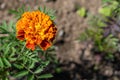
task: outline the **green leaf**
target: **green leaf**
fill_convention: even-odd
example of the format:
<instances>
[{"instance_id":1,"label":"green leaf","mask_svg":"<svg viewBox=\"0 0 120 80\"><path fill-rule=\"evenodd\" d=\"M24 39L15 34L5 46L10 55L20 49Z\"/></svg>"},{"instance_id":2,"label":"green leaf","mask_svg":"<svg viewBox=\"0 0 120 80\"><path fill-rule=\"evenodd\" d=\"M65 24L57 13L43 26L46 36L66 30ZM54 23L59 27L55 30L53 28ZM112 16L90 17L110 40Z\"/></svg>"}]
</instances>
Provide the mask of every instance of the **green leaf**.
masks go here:
<instances>
[{"instance_id":1,"label":"green leaf","mask_svg":"<svg viewBox=\"0 0 120 80\"><path fill-rule=\"evenodd\" d=\"M42 7L37 8L42 12L44 11Z\"/></svg>"},{"instance_id":2,"label":"green leaf","mask_svg":"<svg viewBox=\"0 0 120 80\"><path fill-rule=\"evenodd\" d=\"M13 57L15 54L16 50L13 46L12 48L12 54L11 52L10 57Z\"/></svg>"},{"instance_id":3,"label":"green leaf","mask_svg":"<svg viewBox=\"0 0 120 80\"><path fill-rule=\"evenodd\" d=\"M86 15L86 9L82 7L83 8L81 8L76 12L80 15L78 16L85 17Z\"/></svg>"},{"instance_id":4,"label":"green leaf","mask_svg":"<svg viewBox=\"0 0 120 80\"><path fill-rule=\"evenodd\" d=\"M33 58L37 56L36 54L30 53L27 55L31 58Z\"/></svg>"},{"instance_id":5,"label":"green leaf","mask_svg":"<svg viewBox=\"0 0 120 80\"><path fill-rule=\"evenodd\" d=\"M50 16L50 19L53 20L57 17L53 16L55 15L55 10L49 9L48 10L45 6L44 8L40 7L37 9L44 13Z\"/></svg>"},{"instance_id":6,"label":"green leaf","mask_svg":"<svg viewBox=\"0 0 120 80\"><path fill-rule=\"evenodd\" d=\"M9 43L6 48L5 52L4 53L6 56L9 52L10 48L10 45L13 43Z\"/></svg>"},{"instance_id":7,"label":"green leaf","mask_svg":"<svg viewBox=\"0 0 120 80\"><path fill-rule=\"evenodd\" d=\"M13 21L10 21L8 25L9 25L10 29L13 29L13 24L14 26Z\"/></svg>"},{"instance_id":8,"label":"green leaf","mask_svg":"<svg viewBox=\"0 0 120 80\"><path fill-rule=\"evenodd\" d=\"M108 2L113 0L102 0L103 3L107 3Z\"/></svg>"},{"instance_id":9,"label":"green leaf","mask_svg":"<svg viewBox=\"0 0 120 80\"><path fill-rule=\"evenodd\" d=\"M29 55L27 56L33 55L33 53L28 51L25 53ZM28 52L29 52L29 53L28 54Z\"/></svg>"},{"instance_id":10,"label":"green leaf","mask_svg":"<svg viewBox=\"0 0 120 80\"><path fill-rule=\"evenodd\" d=\"M112 11L111 8L107 7L103 7L105 8L101 8L99 11L99 13L105 16L111 16Z\"/></svg>"},{"instance_id":11,"label":"green leaf","mask_svg":"<svg viewBox=\"0 0 120 80\"><path fill-rule=\"evenodd\" d=\"M99 20L98 21L97 23L99 27L105 27L106 25L103 21Z\"/></svg>"},{"instance_id":12,"label":"green leaf","mask_svg":"<svg viewBox=\"0 0 120 80\"><path fill-rule=\"evenodd\" d=\"M13 64L16 68L21 69L25 68L21 65L19 64L18 64Z\"/></svg>"},{"instance_id":13,"label":"green leaf","mask_svg":"<svg viewBox=\"0 0 120 80\"><path fill-rule=\"evenodd\" d=\"M29 5L28 7L28 11L31 11L31 7Z\"/></svg>"},{"instance_id":14,"label":"green leaf","mask_svg":"<svg viewBox=\"0 0 120 80\"><path fill-rule=\"evenodd\" d=\"M4 30L5 28L7 31L8 27L7 29L7 25L6 21L3 21Z\"/></svg>"},{"instance_id":15,"label":"green leaf","mask_svg":"<svg viewBox=\"0 0 120 80\"><path fill-rule=\"evenodd\" d=\"M10 13L14 14L18 14L18 11L10 9L9 12Z\"/></svg>"},{"instance_id":16,"label":"green leaf","mask_svg":"<svg viewBox=\"0 0 120 80\"><path fill-rule=\"evenodd\" d=\"M4 57L2 59L5 65L9 67L11 67L11 65L9 61Z\"/></svg>"},{"instance_id":17,"label":"green leaf","mask_svg":"<svg viewBox=\"0 0 120 80\"><path fill-rule=\"evenodd\" d=\"M51 61L46 61L45 64L46 67L50 62Z\"/></svg>"},{"instance_id":18,"label":"green leaf","mask_svg":"<svg viewBox=\"0 0 120 80\"><path fill-rule=\"evenodd\" d=\"M34 80L34 75L29 75L27 79L28 80Z\"/></svg>"},{"instance_id":19,"label":"green leaf","mask_svg":"<svg viewBox=\"0 0 120 80\"><path fill-rule=\"evenodd\" d=\"M17 58L15 57L9 57L10 62L13 62L17 60Z\"/></svg>"},{"instance_id":20,"label":"green leaf","mask_svg":"<svg viewBox=\"0 0 120 80\"><path fill-rule=\"evenodd\" d=\"M57 73L61 73L62 71L62 69L58 67L58 68L55 69L55 70Z\"/></svg>"},{"instance_id":21,"label":"green leaf","mask_svg":"<svg viewBox=\"0 0 120 80\"><path fill-rule=\"evenodd\" d=\"M82 32L79 38L79 39L81 42L87 40L88 39L88 35L84 32L83 34Z\"/></svg>"},{"instance_id":22,"label":"green leaf","mask_svg":"<svg viewBox=\"0 0 120 80\"><path fill-rule=\"evenodd\" d=\"M43 71L43 67L38 67L35 71L34 73L38 74L39 73Z\"/></svg>"},{"instance_id":23,"label":"green leaf","mask_svg":"<svg viewBox=\"0 0 120 80\"><path fill-rule=\"evenodd\" d=\"M23 4L23 6L19 8L16 10L9 10L9 13L15 14L15 16L18 20L24 12L25 11L24 8L25 6Z\"/></svg>"},{"instance_id":24,"label":"green leaf","mask_svg":"<svg viewBox=\"0 0 120 80\"><path fill-rule=\"evenodd\" d=\"M45 7L44 6L43 11L46 15L47 11L47 8Z\"/></svg>"},{"instance_id":25,"label":"green leaf","mask_svg":"<svg viewBox=\"0 0 120 80\"><path fill-rule=\"evenodd\" d=\"M16 78L22 77L28 74L30 72L26 71L22 71L17 73L13 76Z\"/></svg>"},{"instance_id":26,"label":"green leaf","mask_svg":"<svg viewBox=\"0 0 120 80\"><path fill-rule=\"evenodd\" d=\"M2 34L6 34L9 33L6 29L1 26L0 25L0 30Z\"/></svg>"},{"instance_id":27,"label":"green leaf","mask_svg":"<svg viewBox=\"0 0 120 80\"><path fill-rule=\"evenodd\" d=\"M34 68L35 64L35 62L33 62L28 66L30 70L31 69Z\"/></svg>"},{"instance_id":28,"label":"green leaf","mask_svg":"<svg viewBox=\"0 0 120 80\"><path fill-rule=\"evenodd\" d=\"M7 76L4 76L4 78L3 76L1 80L9 80Z\"/></svg>"},{"instance_id":29,"label":"green leaf","mask_svg":"<svg viewBox=\"0 0 120 80\"><path fill-rule=\"evenodd\" d=\"M50 78L54 76L50 74L49 74L44 74L39 77L40 78Z\"/></svg>"},{"instance_id":30,"label":"green leaf","mask_svg":"<svg viewBox=\"0 0 120 80\"><path fill-rule=\"evenodd\" d=\"M112 53L108 53L106 57L106 59L114 60L114 55Z\"/></svg>"},{"instance_id":31,"label":"green leaf","mask_svg":"<svg viewBox=\"0 0 120 80\"><path fill-rule=\"evenodd\" d=\"M4 66L2 58L0 56L0 67L3 68Z\"/></svg>"}]
</instances>

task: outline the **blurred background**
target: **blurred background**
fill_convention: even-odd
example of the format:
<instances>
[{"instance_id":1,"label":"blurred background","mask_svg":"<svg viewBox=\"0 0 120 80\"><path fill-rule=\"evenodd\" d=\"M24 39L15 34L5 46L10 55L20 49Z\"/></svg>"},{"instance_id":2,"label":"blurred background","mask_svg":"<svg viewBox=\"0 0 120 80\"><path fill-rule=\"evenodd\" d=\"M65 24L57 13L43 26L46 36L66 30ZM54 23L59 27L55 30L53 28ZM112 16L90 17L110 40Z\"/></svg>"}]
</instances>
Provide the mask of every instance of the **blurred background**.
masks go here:
<instances>
[{"instance_id":1,"label":"blurred background","mask_svg":"<svg viewBox=\"0 0 120 80\"><path fill-rule=\"evenodd\" d=\"M50 80L120 80L120 68L118 68L118 66L120 67L120 64L118 63L119 65L116 65L117 69L113 68L113 66L114 64L107 62L105 62L103 61L98 70L97 68L96 70L95 63L97 63L96 59L98 59L97 56L92 56L94 55L90 53L90 51L92 47L92 43L86 42L82 43L81 44L79 40L77 40L80 36L81 33L89 26L87 23L87 18L85 17L81 17L77 14L77 10L81 7L83 7L89 12L96 15L98 12L98 10L101 6L101 0L0 0L0 25L3 21L7 21L8 22L12 20L16 21L14 17L14 15L10 14L9 11L11 9L16 9L16 10L22 6L23 4L26 7L30 6L32 10L36 10L39 6L43 7L46 6L47 8L56 10L56 18L55 23L58 29L57 35L56 38L54 45L55 45L55 49L56 55L58 59L60 64L58 66L57 73L55 72L53 73L54 77L51 79L47 79Z\"/></svg>"}]
</instances>

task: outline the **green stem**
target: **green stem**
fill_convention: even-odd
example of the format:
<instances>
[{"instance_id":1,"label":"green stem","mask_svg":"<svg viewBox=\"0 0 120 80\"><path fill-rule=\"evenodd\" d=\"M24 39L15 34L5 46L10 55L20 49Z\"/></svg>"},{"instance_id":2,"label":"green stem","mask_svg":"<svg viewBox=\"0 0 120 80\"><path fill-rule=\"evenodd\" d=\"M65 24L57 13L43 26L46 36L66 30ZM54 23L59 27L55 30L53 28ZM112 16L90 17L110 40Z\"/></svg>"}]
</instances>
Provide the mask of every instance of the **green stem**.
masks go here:
<instances>
[{"instance_id":1,"label":"green stem","mask_svg":"<svg viewBox=\"0 0 120 80\"><path fill-rule=\"evenodd\" d=\"M38 77L33 71L28 68L23 64L21 65L32 74L38 79Z\"/></svg>"}]
</instances>

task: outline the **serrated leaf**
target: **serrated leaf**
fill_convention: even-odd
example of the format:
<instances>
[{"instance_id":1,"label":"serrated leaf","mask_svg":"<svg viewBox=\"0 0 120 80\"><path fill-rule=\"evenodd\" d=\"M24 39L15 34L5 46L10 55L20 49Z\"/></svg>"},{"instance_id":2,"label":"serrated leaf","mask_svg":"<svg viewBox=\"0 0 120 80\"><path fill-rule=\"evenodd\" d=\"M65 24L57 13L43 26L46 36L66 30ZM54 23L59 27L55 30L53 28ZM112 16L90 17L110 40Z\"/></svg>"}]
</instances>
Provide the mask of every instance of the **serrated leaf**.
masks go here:
<instances>
[{"instance_id":1,"label":"serrated leaf","mask_svg":"<svg viewBox=\"0 0 120 80\"><path fill-rule=\"evenodd\" d=\"M26 71L22 71L17 73L13 76L16 78L22 77L28 74L30 72Z\"/></svg>"},{"instance_id":2,"label":"serrated leaf","mask_svg":"<svg viewBox=\"0 0 120 80\"><path fill-rule=\"evenodd\" d=\"M44 78L50 78L54 76L50 74L44 74L40 76L39 79Z\"/></svg>"}]
</instances>

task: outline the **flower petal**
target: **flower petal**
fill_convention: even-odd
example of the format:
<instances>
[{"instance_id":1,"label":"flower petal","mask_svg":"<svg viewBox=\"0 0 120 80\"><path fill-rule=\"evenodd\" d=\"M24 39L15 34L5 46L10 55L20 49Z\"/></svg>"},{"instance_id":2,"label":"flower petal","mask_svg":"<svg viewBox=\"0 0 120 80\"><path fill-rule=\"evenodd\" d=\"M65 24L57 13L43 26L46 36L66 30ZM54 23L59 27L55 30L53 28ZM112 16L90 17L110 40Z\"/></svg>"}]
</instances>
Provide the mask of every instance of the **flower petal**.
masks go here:
<instances>
[{"instance_id":1,"label":"flower petal","mask_svg":"<svg viewBox=\"0 0 120 80\"><path fill-rule=\"evenodd\" d=\"M30 43L28 40L26 43L26 48L33 50L35 49L35 44L34 43Z\"/></svg>"},{"instance_id":2,"label":"flower petal","mask_svg":"<svg viewBox=\"0 0 120 80\"><path fill-rule=\"evenodd\" d=\"M20 40L24 40L24 36L25 32L23 30L19 30L17 33L17 38Z\"/></svg>"},{"instance_id":3,"label":"flower petal","mask_svg":"<svg viewBox=\"0 0 120 80\"><path fill-rule=\"evenodd\" d=\"M51 45L51 43L46 40L43 40L40 45L40 46L43 50L47 50Z\"/></svg>"}]
</instances>

